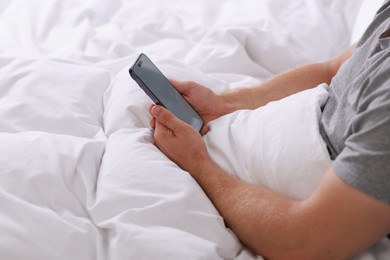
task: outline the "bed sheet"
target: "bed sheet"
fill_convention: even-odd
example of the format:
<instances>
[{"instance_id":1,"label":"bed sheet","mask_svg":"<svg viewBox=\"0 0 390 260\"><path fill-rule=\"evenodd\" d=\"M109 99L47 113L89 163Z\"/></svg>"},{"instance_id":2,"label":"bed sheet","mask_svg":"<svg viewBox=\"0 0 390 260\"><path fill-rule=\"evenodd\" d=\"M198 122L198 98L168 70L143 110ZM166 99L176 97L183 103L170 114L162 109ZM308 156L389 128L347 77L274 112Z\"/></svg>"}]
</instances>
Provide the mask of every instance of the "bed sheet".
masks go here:
<instances>
[{"instance_id":1,"label":"bed sheet","mask_svg":"<svg viewBox=\"0 0 390 260\"><path fill-rule=\"evenodd\" d=\"M294 1L274 0L252 1L218 0L214 1L104 0L69 1L57 0L0 0L0 140L0 204L3 209L0 214L0 257L4 259L262 259L245 249L235 235L226 227L222 218L199 186L191 177L166 158L154 145L147 110L151 102L129 77L128 69L141 51L147 53L168 77L180 80L196 80L217 92L258 83L276 73L302 63L327 59L336 55L350 44L350 38L360 1L316 0L298 0ZM211 133L205 139L215 158L226 156L221 150L234 145ZM312 112L304 124L315 128L322 92L310 92L316 102L311 103ZM317 183L313 182L288 192L282 186L274 188L291 196L307 196ZM223 131L225 118L213 123L214 134ZM320 177L323 171L318 165L327 165L329 161L325 158L313 163ZM299 110L299 96L289 101ZM366 256L380 258L381 247L373 253ZM267 109L268 116L272 117L273 109ZM246 124L252 128L260 124ZM279 183L276 179L269 186Z\"/></svg>"}]
</instances>

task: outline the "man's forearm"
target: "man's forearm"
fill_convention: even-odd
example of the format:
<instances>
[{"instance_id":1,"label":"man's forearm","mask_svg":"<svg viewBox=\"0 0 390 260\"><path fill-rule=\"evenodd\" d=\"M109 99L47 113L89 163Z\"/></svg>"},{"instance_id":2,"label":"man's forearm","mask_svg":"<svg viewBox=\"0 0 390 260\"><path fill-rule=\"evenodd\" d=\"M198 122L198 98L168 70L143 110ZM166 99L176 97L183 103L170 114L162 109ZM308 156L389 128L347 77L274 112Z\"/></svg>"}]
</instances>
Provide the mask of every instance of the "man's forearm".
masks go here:
<instances>
[{"instance_id":1,"label":"man's forearm","mask_svg":"<svg viewBox=\"0 0 390 260\"><path fill-rule=\"evenodd\" d=\"M244 182L226 173L218 166L211 161L199 164L199 168L192 171L192 175L204 190L225 220L226 224L230 227L244 244L253 251L266 257L277 257L282 260L284 254L289 253L290 259L293 259L293 251L299 247L300 242L298 228L297 221L295 217L294 210L299 202L260 186Z\"/></svg>"},{"instance_id":2,"label":"man's forearm","mask_svg":"<svg viewBox=\"0 0 390 260\"><path fill-rule=\"evenodd\" d=\"M390 208L388 204L379 201L343 182L336 174L332 168L328 170L323 179L312 195L302 201L298 201L273 191L263 186L246 183L230 175L209 159L205 158L190 170L191 175L195 178L224 218L225 222L248 248L268 259L349 259L376 242L389 233L390 227L388 220L390 216Z\"/></svg>"},{"instance_id":3,"label":"man's forearm","mask_svg":"<svg viewBox=\"0 0 390 260\"><path fill-rule=\"evenodd\" d=\"M257 86L235 90L221 94L222 99L226 105L225 113L229 113L241 109L255 109L267 104L268 102L275 101L296 93L316 86L322 83L330 84L331 81L343 63L347 61L354 51L357 44L353 44L337 57L324 62L305 65L287 71L270 78L263 83Z\"/></svg>"},{"instance_id":4,"label":"man's forearm","mask_svg":"<svg viewBox=\"0 0 390 260\"><path fill-rule=\"evenodd\" d=\"M244 88L235 90L221 94L221 96L225 102L228 112L232 112L239 109L255 109L267 104L269 102L279 100L293 94L316 86L322 83L327 83L329 84L335 72L330 67L331 61L326 62L306 65L293 69L287 71L277 75L267 80L263 83L257 86L249 88Z\"/></svg>"}]
</instances>

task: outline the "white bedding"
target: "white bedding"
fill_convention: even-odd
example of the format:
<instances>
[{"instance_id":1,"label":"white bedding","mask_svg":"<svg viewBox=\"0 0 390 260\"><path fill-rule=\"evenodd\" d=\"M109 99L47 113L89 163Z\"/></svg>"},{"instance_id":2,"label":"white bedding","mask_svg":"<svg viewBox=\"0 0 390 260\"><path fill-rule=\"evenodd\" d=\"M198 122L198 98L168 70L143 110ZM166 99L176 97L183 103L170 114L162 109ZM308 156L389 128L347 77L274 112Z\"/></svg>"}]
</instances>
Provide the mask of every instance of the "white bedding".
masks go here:
<instances>
[{"instance_id":1,"label":"white bedding","mask_svg":"<svg viewBox=\"0 0 390 260\"><path fill-rule=\"evenodd\" d=\"M296 65L333 57L349 45L360 0L265 0L259 1L209 0L187 1L135 0L129 1L77 0L0 0L0 206L0 259L261 259L248 251L225 225L223 219L195 181L162 154L153 144L147 110L151 101L128 76L128 69L140 52L146 52L167 76L179 80L196 80L217 92L258 83L276 73ZM249 181L260 182L288 195L299 198L307 197L315 187L330 162L317 131L320 105L326 98L326 92L320 87L255 111L242 111L211 122L212 131L205 138L212 156L231 172ZM280 161L294 151L301 140L318 149L302 149L300 160L309 160L304 172L295 164ZM249 150L250 140L256 140L256 127L268 138L254 154ZM307 110L306 117L297 128L289 112ZM291 181L282 173L292 169L301 176L287 188L285 183ZM379 246L362 257L373 259L386 255ZM291 128L291 135L269 135L277 129L284 130L280 126ZM271 120L277 115L291 120L275 120L272 125L256 119ZM256 174L252 171L259 167L257 156L261 156L264 170ZM316 175L307 180L304 175L310 169L315 169ZM294 134L304 129L311 138ZM292 110L286 112L281 109L287 102ZM275 145L270 153L266 145ZM241 152L242 158L229 150ZM250 131L249 139L242 138Z\"/></svg>"}]
</instances>

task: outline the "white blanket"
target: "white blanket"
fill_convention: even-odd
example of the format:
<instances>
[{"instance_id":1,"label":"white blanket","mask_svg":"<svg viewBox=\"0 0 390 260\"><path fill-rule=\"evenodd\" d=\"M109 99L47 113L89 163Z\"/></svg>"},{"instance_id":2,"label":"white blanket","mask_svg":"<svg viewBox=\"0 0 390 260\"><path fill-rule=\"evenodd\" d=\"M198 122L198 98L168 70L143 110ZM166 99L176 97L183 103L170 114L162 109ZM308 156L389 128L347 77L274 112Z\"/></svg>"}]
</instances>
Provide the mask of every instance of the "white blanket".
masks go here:
<instances>
[{"instance_id":1,"label":"white blanket","mask_svg":"<svg viewBox=\"0 0 390 260\"><path fill-rule=\"evenodd\" d=\"M153 144L147 109L151 101L130 78L127 70L141 51L147 53L168 77L180 80L196 80L217 92L258 83L276 73L299 64L333 57L349 45L355 17L360 1L319 0L208 1L112 0L66 0L1 0L0 5L0 204L0 259L252 259L262 257L252 255L225 225L223 219L195 181L162 154ZM320 105L327 96L321 86L313 90L255 111L242 111L211 122L212 131L205 138L212 156L232 172L249 181L264 183L290 196L304 198L314 189L329 162L317 131ZM303 100L310 99L307 117L299 125L281 109L283 102L300 111ZM284 160L294 148L299 149L303 161L318 174L306 179L301 165L290 164ZM300 181L287 190L281 170L295 169ZM280 126L292 128L289 135L269 135ZM250 140L257 140L261 150L249 151ZM303 129L307 130L308 139L292 134ZM275 114L288 117L288 121L274 120ZM242 150L241 157L235 157L234 149ZM263 136L257 139L257 127ZM299 141L306 142L308 146L299 146ZM310 152L319 156L305 157ZM250 132L250 139L242 139ZM369 252L368 257L379 256ZM256 157L262 158L261 166Z\"/></svg>"},{"instance_id":2,"label":"white blanket","mask_svg":"<svg viewBox=\"0 0 390 260\"><path fill-rule=\"evenodd\" d=\"M327 101L328 93L324 86L320 85L316 88L301 92L276 102L272 102L256 110L242 110L220 118L211 123L211 132L205 136L209 152L214 160L228 171L245 181L264 185L290 197L301 200L307 198L318 185L324 174L329 168L331 163L327 149L319 130L319 122L321 115L321 107Z\"/></svg>"}]
</instances>

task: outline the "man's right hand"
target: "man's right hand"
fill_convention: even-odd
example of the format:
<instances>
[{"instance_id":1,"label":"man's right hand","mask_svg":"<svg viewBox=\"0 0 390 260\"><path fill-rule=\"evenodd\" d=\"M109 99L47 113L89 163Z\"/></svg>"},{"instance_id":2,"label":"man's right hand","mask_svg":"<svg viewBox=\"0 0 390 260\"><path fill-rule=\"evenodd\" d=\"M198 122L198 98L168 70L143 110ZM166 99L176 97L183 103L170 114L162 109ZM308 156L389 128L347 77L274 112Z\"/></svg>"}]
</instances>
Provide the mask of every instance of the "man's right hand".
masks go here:
<instances>
[{"instance_id":1,"label":"man's right hand","mask_svg":"<svg viewBox=\"0 0 390 260\"><path fill-rule=\"evenodd\" d=\"M200 115L204 122L204 127L202 130L202 134L206 134L208 132L209 128L207 124L211 121L219 117L228 113L225 103L221 97L217 95L210 89L195 82L190 81L182 82L171 80L170 81L172 84L183 96L191 105L197 112Z\"/></svg>"}]
</instances>

